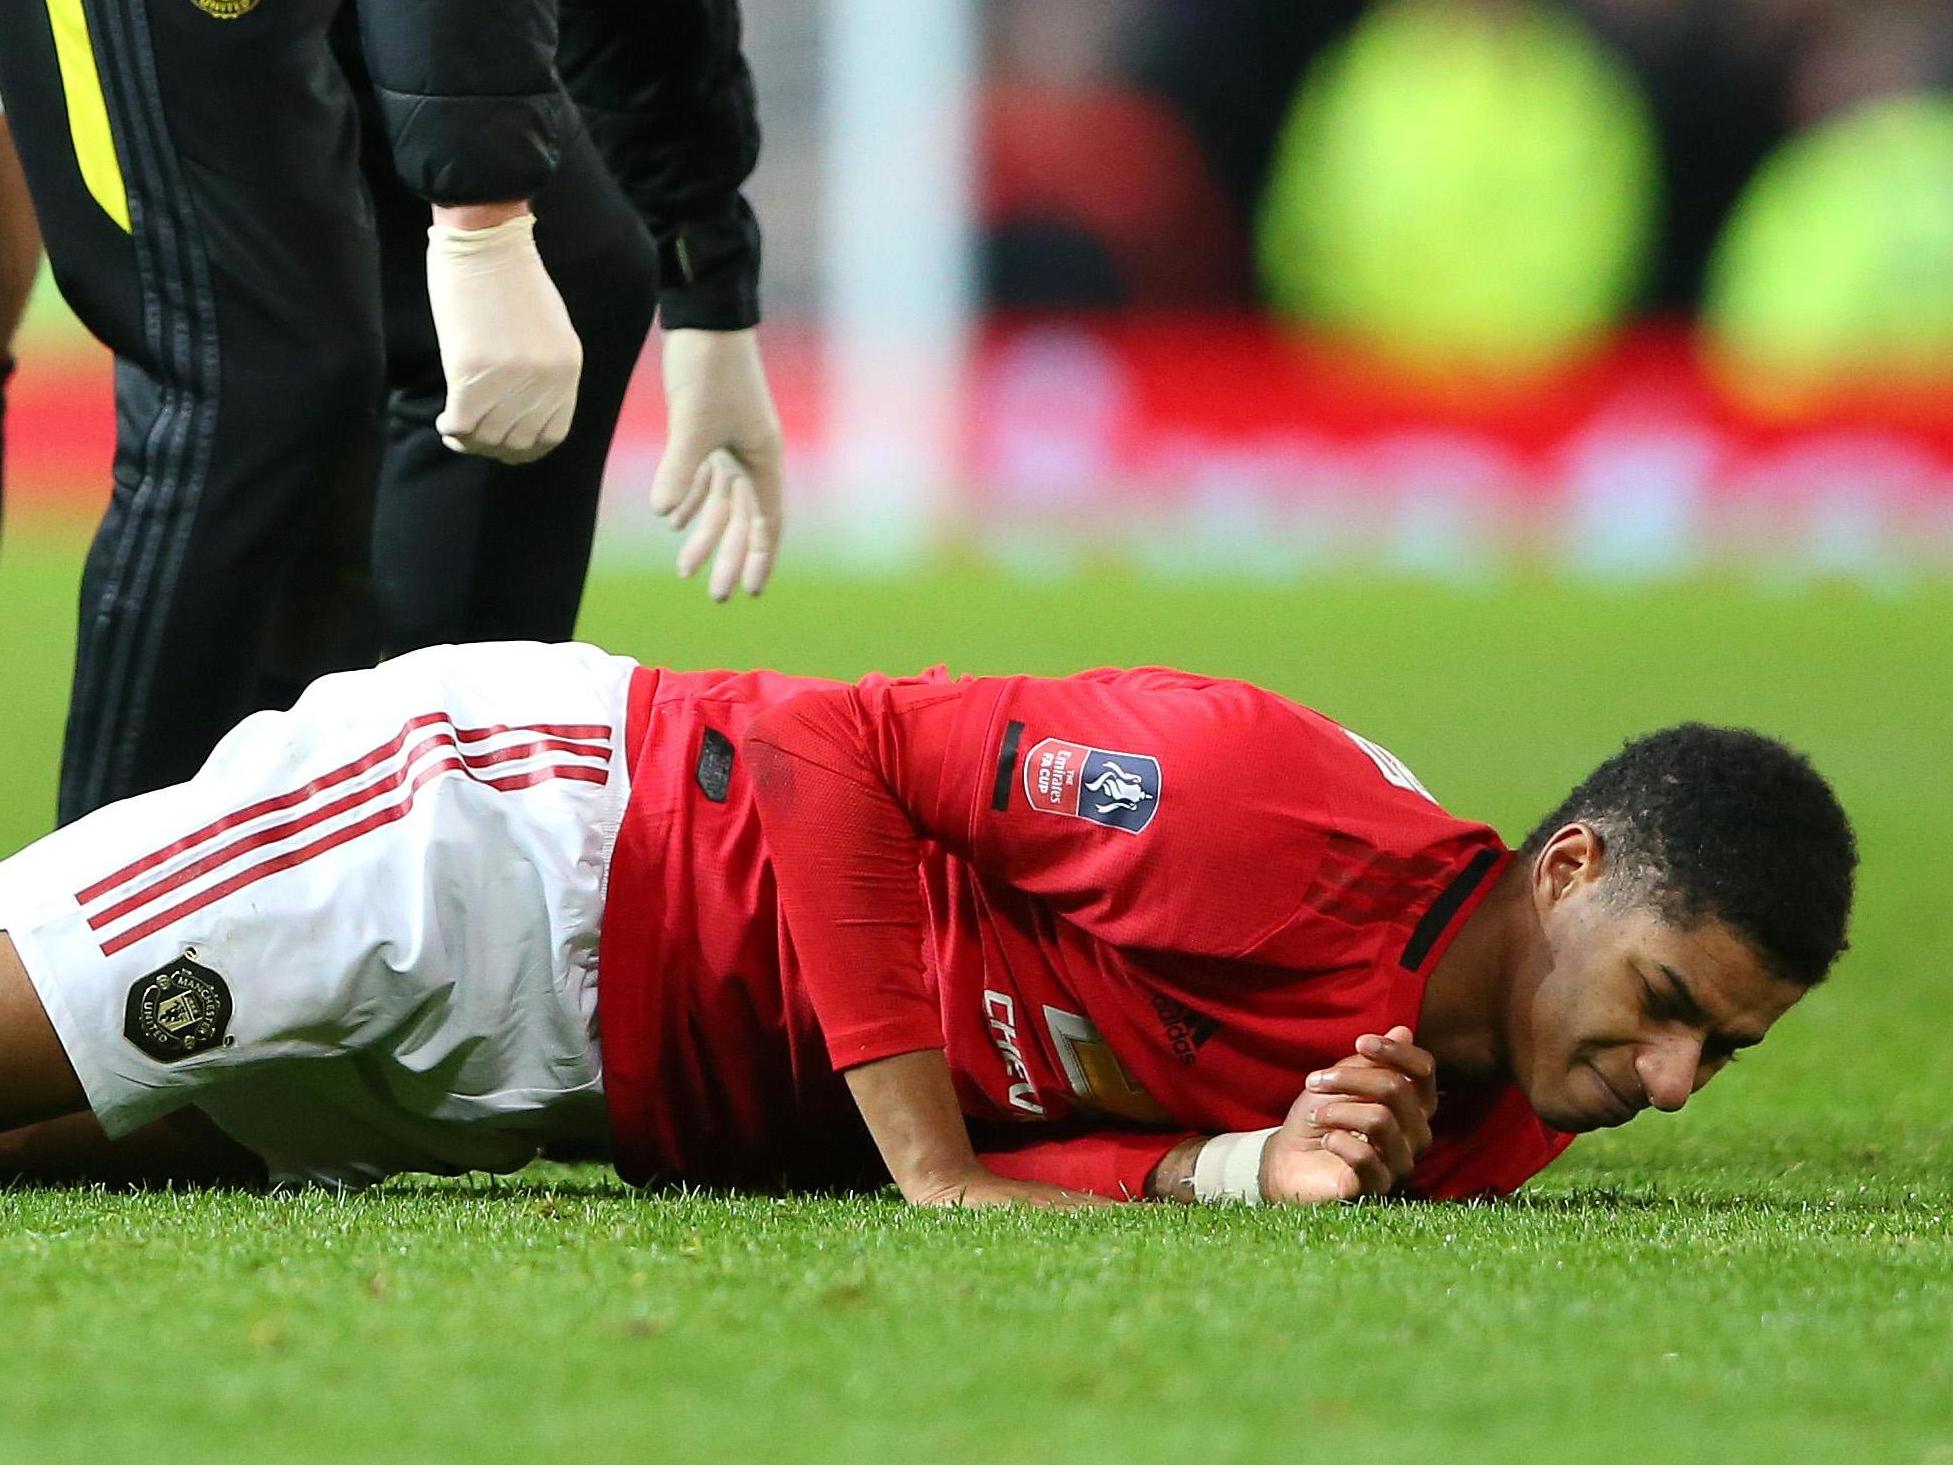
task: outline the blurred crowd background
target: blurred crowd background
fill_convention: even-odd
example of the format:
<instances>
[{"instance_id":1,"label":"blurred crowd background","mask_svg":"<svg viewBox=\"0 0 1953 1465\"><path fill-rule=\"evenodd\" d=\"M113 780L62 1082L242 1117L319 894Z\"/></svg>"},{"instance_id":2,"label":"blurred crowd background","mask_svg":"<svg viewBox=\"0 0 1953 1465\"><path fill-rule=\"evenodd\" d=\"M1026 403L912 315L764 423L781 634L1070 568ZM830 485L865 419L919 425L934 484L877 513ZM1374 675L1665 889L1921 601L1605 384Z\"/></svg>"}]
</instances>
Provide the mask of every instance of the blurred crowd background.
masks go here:
<instances>
[{"instance_id":1,"label":"blurred crowd background","mask_svg":"<svg viewBox=\"0 0 1953 1465\"><path fill-rule=\"evenodd\" d=\"M798 532L806 549L902 564L950 543L1041 570L1100 555L1195 571L1255 562L1271 577L1344 564L1465 575L1545 556L1560 568L1642 576L1733 562L1869 578L1953 570L1953 4L1931 0L746 0L747 48L760 88L767 145L751 191L767 232L767 342L795 455ZM639 536L629 500L658 449L659 411L647 375L615 465L619 502L605 544L628 554Z\"/></svg>"},{"instance_id":2,"label":"blurred crowd background","mask_svg":"<svg viewBox=\"0 0 1953 1465\"><path fill-rule=\"evenodd\" d=\"M980 293L1001 309L1268 311L1305 320L1364 310L1359 245L1412 316L1448 281L1407 278L1405 262L1482 278L1477 293L1587 294L1585 324L1742 310L1740 275L1800 249L1805 292L1914 292L1910 311L1862 302L1866 340L1922 310L1944 329L1953 249L1953 7L1930 0L1442 0L1381 5L1337 0L983 0L975 129ZM759 182L774 246L769 293L788 312L816 306L822 152L819 0L752 0L748 20L770 136ZM1500 283L1546 263L1558 273Z\"/></svg>"},{"instance_id":3,"label":"blurred crowd background","mask_svg":"<svg viewBox=\"0 0 1953 1465\"><path fill-rule=\"evenodd\" d=\"M1953 91L1953 7L1929 0L1568 0L1547 9L1507 0L1447 0L1388 8L1338 0L996 0L987 13L988 77L983 107L986 296L1001 305L1281 306L1291 298L1288 276L1308 263L1280 258L1276 244L1295 190L1323 181L1322 139L1296 136L1299 115L1371 154L1369 185L1388 193L1405 172L1427 174L1425 188L1496 185L1462 206L1452 222L1488 226L1516 212L1545 227L1573 203L1554 194L1578 182L1631 195L1612 200L1638 237L1583 240L1637 254L1624 304L1635 312L1695 311L1706 303L1712 259L1760 171L1797 139L1824 131L1870 103ZM1930 148L1933 122L1922 116L1918 144Z\"/></svg>"}]
</instances>

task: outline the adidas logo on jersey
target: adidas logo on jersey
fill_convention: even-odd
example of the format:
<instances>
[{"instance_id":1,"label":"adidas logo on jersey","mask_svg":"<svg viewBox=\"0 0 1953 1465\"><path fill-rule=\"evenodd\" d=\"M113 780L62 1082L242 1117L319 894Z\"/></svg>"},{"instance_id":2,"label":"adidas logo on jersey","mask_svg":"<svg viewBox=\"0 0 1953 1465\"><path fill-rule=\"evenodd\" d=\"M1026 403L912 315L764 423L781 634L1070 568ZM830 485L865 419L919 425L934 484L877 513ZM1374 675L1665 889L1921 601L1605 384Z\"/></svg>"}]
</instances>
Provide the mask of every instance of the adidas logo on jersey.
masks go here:
<instances>
[{"instance_id":1,"label":"adidas logo on jersey","mask_svg":"<svg viewBox=\"0 0 1953 1465\"><path fill-rule=\"evenodd\" d=\"M1151 1002L1164 1034L1177 1060L1184 1066L1192 1066L1197 1062L1199 1049L1222 1027L1217 1019L1200 1015L1189 1007L1161 995L1153 995Z\"/></svg>"}]
</instances>

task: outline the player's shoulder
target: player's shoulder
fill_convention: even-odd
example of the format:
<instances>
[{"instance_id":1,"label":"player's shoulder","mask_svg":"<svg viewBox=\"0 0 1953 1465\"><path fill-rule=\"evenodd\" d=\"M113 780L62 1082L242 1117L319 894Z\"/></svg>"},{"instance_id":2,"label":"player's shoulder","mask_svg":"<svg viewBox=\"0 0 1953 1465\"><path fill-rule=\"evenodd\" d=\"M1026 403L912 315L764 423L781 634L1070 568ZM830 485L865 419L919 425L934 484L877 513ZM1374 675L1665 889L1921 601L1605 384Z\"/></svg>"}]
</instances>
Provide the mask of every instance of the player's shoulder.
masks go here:
<instances>
[{"instance_id":1,"label":"player's shoulder","mask_svg":"<svg viewBox=\"0 0 1953 1465\"><path fill-rule=\"evenodd\" d=\"M1166 737L1156 752L1173 763L1177 781L1183 785L1191 773L1207 810L1233 804L1253 809L1287 840L1301 827L1313 828L1351 848L1365 843L1381 851L1425 851L1461 845L1503 849L1494 830L1445 806L1393 747L1283 693L1248 681L1166 667L1104 668L1081 674L1082 680L1115 682L1126 687L1190 693L1164 721Z\"/></svg>"}]
</instances>

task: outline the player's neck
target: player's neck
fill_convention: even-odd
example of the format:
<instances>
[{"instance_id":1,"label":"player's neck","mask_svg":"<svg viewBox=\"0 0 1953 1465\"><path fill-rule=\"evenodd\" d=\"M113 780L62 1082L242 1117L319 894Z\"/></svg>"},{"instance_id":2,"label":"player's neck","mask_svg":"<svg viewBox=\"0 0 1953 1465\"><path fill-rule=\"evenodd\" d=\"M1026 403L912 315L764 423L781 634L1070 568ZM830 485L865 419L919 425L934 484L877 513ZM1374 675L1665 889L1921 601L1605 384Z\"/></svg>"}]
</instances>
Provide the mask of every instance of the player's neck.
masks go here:
<instances>
[{"instance_id":1,"label":"player's neck","mask_svg":"<svg viewBox=\"0 0 1953 1465\"><path fill-rule=\"evenodd\" d=\"M1519 921L1530 912L1523 862L1515 860L1465 923L1440 960L1427 985L1416 1032L1416 1041L1437 1059L1440 1085L1458 1087L1510 1078L1505 1019L1511 975L1523 944Z\"/></svg>"}]
</instances>

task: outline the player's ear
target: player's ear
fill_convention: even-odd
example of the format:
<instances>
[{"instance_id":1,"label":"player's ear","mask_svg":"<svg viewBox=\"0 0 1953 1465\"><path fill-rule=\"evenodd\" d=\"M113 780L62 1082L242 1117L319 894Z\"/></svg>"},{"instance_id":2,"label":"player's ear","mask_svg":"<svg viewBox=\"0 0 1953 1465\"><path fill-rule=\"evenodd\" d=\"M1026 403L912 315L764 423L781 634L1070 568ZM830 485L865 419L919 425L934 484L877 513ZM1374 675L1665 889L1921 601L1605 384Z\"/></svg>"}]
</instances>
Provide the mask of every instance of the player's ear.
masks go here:
<instances>
[{"instance_id":1,"label":"player's ear","mask_svg":"<svg viewBox=\"0 0 1953 1465\"><path fill-rule=\"evenodd\" d=\"M1605 840L1591 824L1576 822L1562 827L1548 839L1534 860L1533 881L1535 900L1544 908L1558 903L1600 878L1605 866Z\"/></svg>"}]
</instances>

